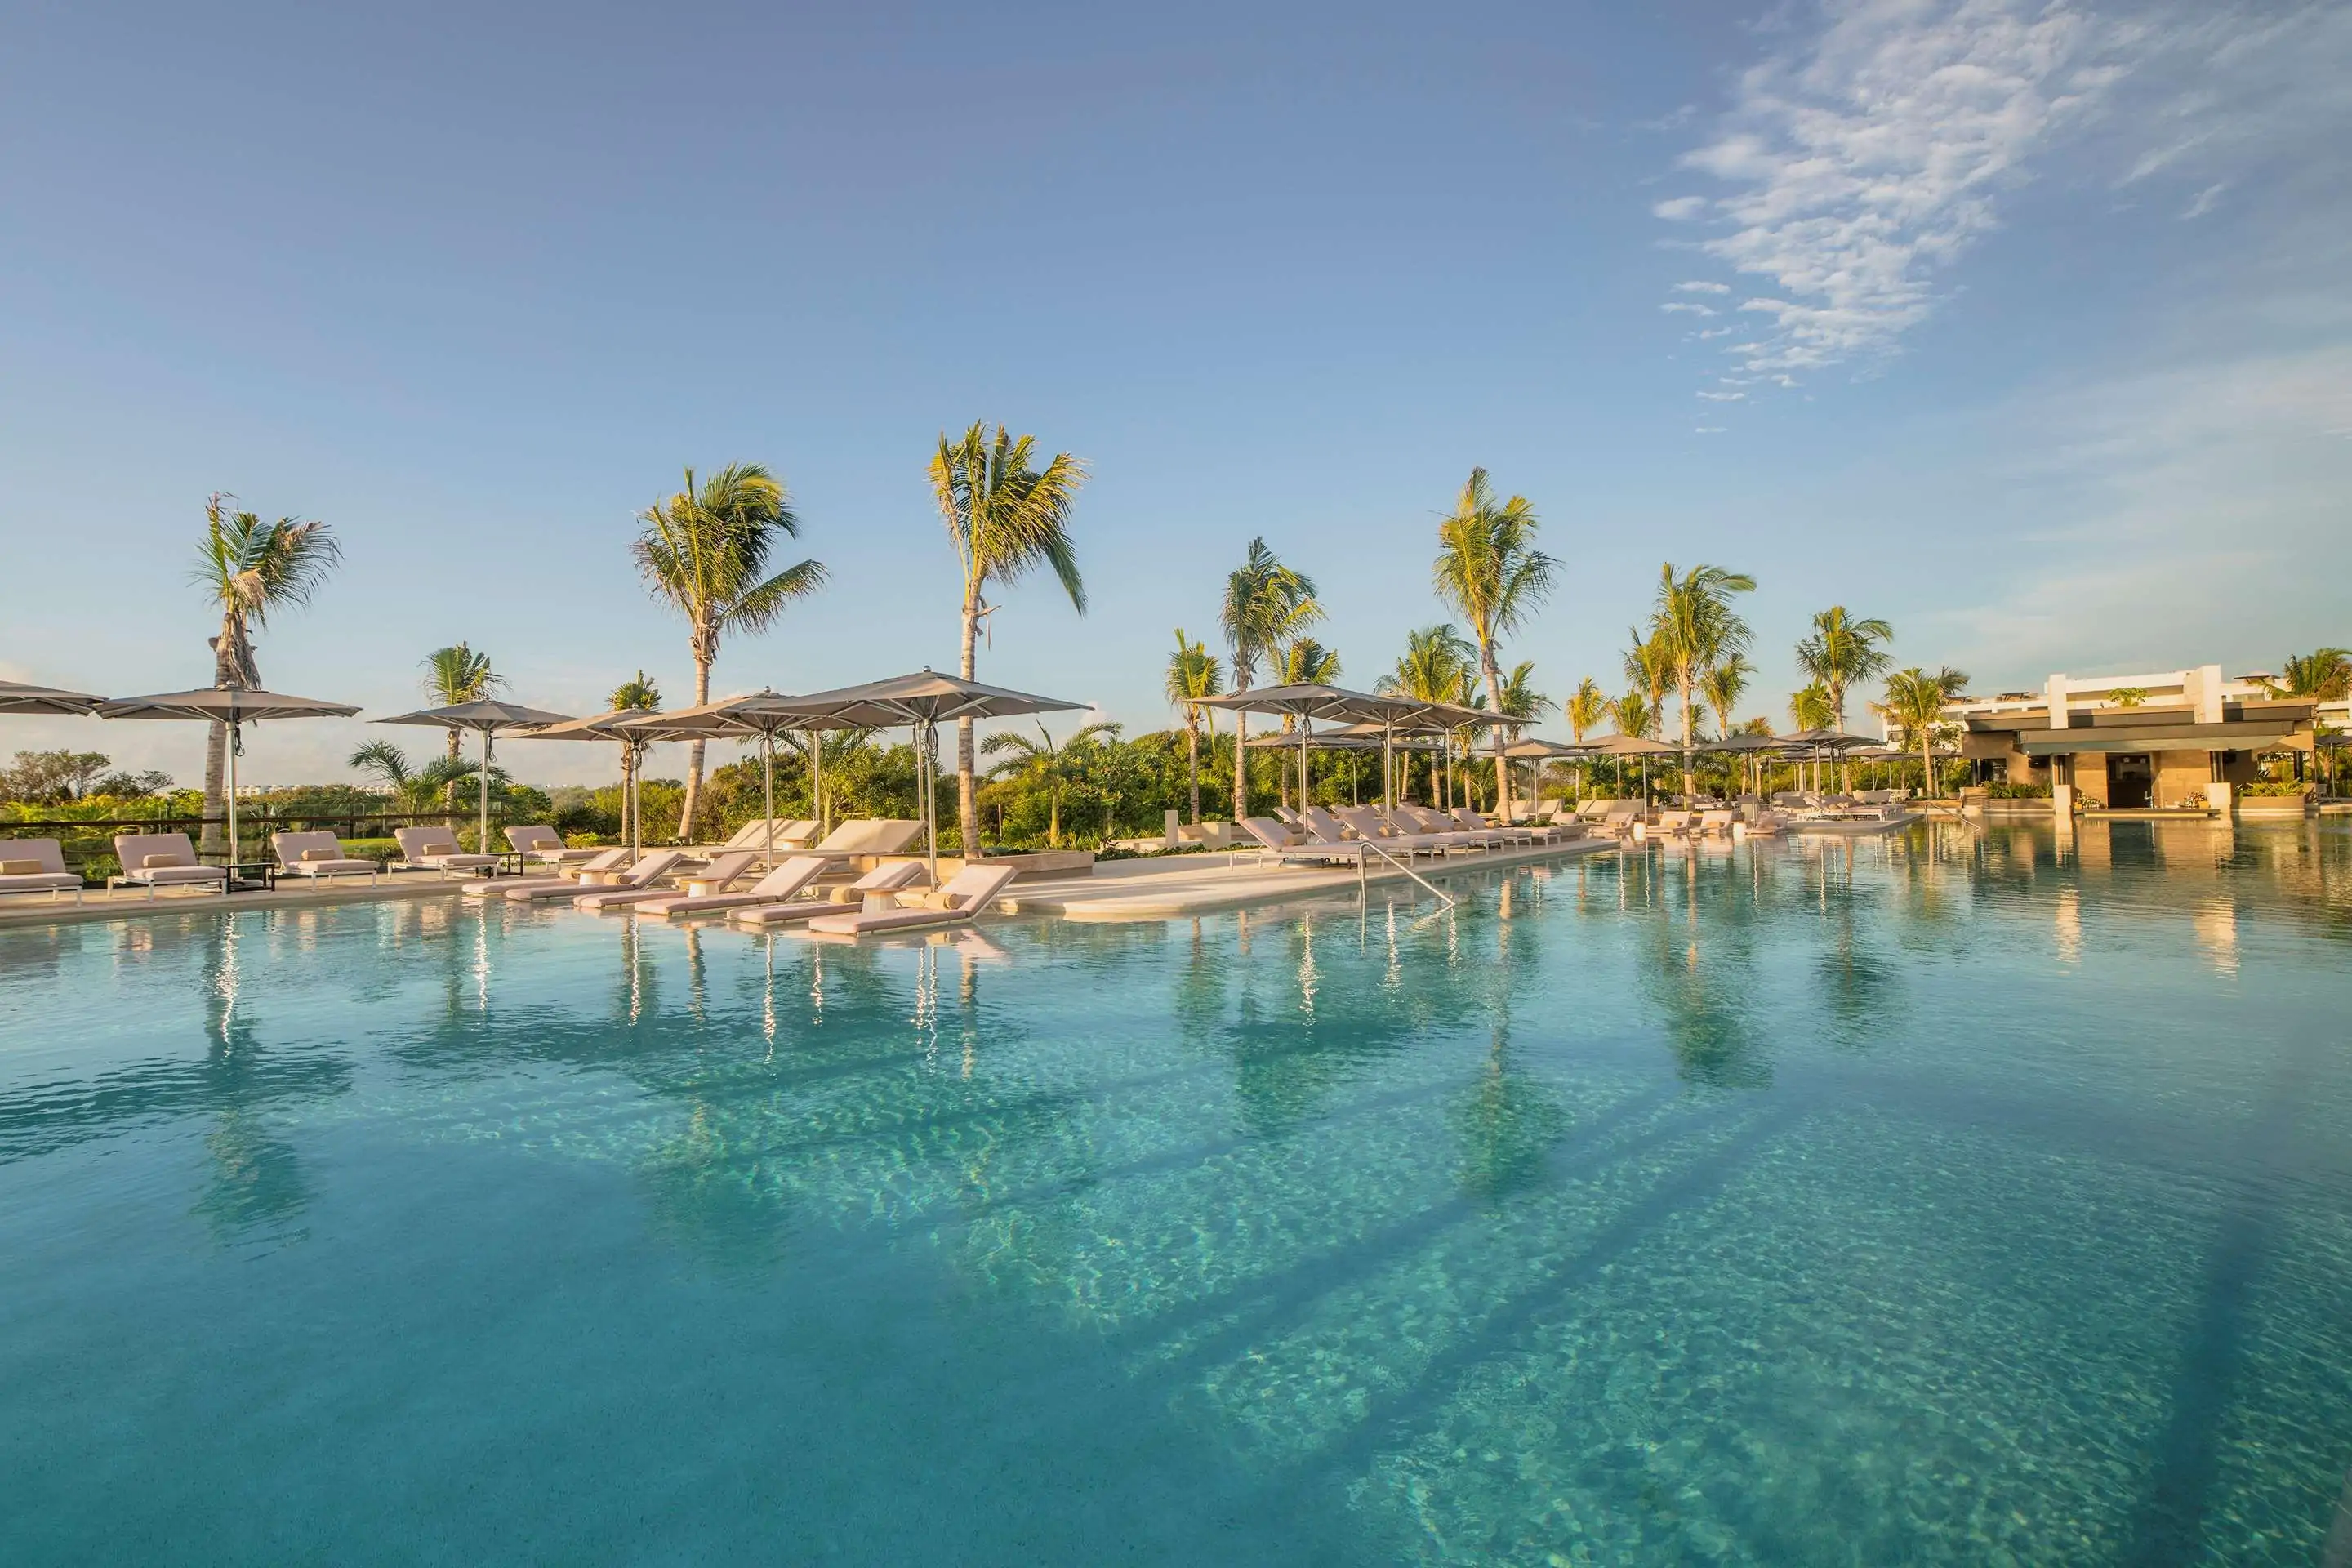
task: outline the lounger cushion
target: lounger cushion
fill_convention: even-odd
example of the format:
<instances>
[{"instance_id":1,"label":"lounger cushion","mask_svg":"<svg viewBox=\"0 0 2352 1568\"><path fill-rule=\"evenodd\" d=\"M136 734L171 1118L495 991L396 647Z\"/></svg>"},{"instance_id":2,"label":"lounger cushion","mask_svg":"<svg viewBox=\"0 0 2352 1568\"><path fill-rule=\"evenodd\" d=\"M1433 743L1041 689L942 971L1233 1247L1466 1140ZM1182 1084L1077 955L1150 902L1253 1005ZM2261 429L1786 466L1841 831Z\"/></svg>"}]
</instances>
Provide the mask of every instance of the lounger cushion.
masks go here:
<instances>
[{"instance_id":1,"label":"lounger cushion","mask_svg":"<svg viewBox=\"0 0 2352 1568\"><path fill-rule=\"evenodd\" d=\"M188 863L176 854L146 854L141 858L140 868L146 870L171 868L185 868Z\"/></svg>"},{"instance_id":2,"label":"lounger cushion","mask_svg":"<svg viewBox=\"0 0 2352 1568\"><path fill-rule=\"evenodd\" d=\"M0 859L0 876L34 876L47 873L47 868L38 859L26 858L22 859Z\"/></svg>"}]
</instances>

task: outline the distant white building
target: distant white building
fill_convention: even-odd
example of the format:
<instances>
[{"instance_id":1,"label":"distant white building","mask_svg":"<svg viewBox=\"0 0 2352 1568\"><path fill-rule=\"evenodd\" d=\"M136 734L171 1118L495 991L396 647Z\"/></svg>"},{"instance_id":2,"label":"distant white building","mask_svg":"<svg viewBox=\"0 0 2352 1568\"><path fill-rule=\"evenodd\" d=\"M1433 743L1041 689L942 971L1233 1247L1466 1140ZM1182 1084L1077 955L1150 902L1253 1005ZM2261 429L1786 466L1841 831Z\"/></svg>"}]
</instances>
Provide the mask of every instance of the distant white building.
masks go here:
<instances>
[{"instance_id":1,"label":"distant white building","mask_svg":"<svg viewBox=\"0 0 2352 1568\"><path fill-rule=\"evenodd\" d=\"M2202 804L2215 794L2208 785L2250 784L2260 778L2259 759L2268 754L2313 752L2318 722L2345 727L2347 703L2272 696L2261 673L2226 679L2218 664L2094 679L2053 673L2040 690L1955 698L1944 710L1979 782L2073 785L2086 801L2116 808Z\"/></svg>"}]
</instances>

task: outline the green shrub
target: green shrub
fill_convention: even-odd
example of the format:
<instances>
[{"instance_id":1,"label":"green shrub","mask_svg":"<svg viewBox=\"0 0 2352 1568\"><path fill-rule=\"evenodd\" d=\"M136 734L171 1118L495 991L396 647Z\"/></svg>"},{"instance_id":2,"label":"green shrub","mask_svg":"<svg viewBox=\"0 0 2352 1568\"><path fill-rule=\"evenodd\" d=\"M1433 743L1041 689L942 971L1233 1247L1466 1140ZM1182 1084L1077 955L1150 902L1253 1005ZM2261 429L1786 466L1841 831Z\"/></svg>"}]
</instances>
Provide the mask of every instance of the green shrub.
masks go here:
<instances>
[{"instance_id":1,"label":"green shrub","mask_svg":"<svg viewBox=\"0 0 2352 1568\"><path fill-rule=\"evenodd\" d=\"M2272 797L2299 796L2307 794L2309 786L2304 783L2293 780L2260 780L2236 786L2236 793L2242 796Z\"/></svg>"},{"instance_id":2,"label":"green shrub","mask_svg":"<svg viewBox=\"0 0 2352 1568\"><path fill-rule=\"evenodd\" d=\"M2053 796L2052 785L2046 784L2021 784L2005 781L1995 781L1985 786L1988 799L2047 799Z\"/></svg>"}]
</instances>

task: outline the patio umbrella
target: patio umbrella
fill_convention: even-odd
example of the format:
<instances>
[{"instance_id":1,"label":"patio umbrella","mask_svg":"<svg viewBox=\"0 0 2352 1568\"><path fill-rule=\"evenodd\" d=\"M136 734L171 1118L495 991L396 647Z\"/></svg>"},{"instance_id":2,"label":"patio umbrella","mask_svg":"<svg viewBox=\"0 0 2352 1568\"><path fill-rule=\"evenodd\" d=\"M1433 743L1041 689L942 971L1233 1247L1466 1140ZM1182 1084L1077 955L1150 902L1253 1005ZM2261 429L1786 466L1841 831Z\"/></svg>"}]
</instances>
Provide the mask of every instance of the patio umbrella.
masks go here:
<instances>
[{"instance_id":1,"label":"patio umbrella","mask_svg":"<svg viewBox=\"0 0 2352 1568\"><path fill-rule=\"evenodd\" d=\"M914 732L919 765L918 782L932 880L937 881L936 811L937 725L963 718L993 719L1082 709L1087 704L992 687L927 669L919 673L796 698L776 700L775 708L799 721L792 727L806 729L878 729L905 724ZM966 860L978 860L980 845L964 845Z\"/></svg>"},{"instance_id":2,"label":"patio umbrella","mask_svg":"<svg viewBox=\"0 0 2352 1568\"><path fill-rule=\"evenodd\" d=\"M1528 797L1539 808L1540 777L1543 763L1576 757L1581 754L1580 747L1534 737L1526 737L1512 742L1504 749L1504 757L1511 762L1527 761L1535 764Z\"/></svg>"},{"instance_id":3,"label":"patio umbrella","mask_svg":"<svg viewBox=\"0 0 2352 1568\"><path fill-rule=\"evenodd\" d=\"M107 700L96 696L9 681L0 681L0 714L32 715L84 715L96 711Z\"/></svg>"},{"instance_id":4,"label":"patio umbrella","mask_svg":"<svg viewBox=\"0 0 2352 1568\"><path fill-rule=\"evenodd\" d=\"M1783 748L1808 750L1811 760L1817 764L1824 753L1838 754L1853 749L1881 744L1880 741L1825 728L1810 728L1775 738ZM1820 783L1817 765L1815 786Z\"/></svg>"},{"instance_id":5,"label":"patio umbrella","mask_svg":"<svg viewBox=\"0 0 2352 1568\"><path fill-rule=\"evenodd\" d=\"M356 706L252 689L217 688L105 700L95 710L104 719L149 719L194 721L225 724L228 730L226 817L230 862L234 865L238 854L236 771L244 724L267 719L312 717L349 717L359 711Z\"/></svg>"},{"instance_id":6,"label":"patio umbrella","mask_svg":"<svg viewBox=\"0 0 2352 1568\"><path fill-rule=\"evenodd\" d=\"M488 835L488 776L493 751L493 734L504 731L535 730L568 721L572 716L487 699L375 721L381 723L413 725L443 729L472 729L480 734L482 745L477 853L489 853Z\"/></svg>"},{"instance_id":7,"label":"patio umbrella","mask_svg":"<svg viewBox=\"0 0 2352 1568\"><path fill-rule=\"evenodd\" d=\"M625 709L519 731L518 738L618 742L629 754L625 771L628 776L630 797L623 803L632 857L641 854L641 812L637 799L645 750L652 744L666 740L691 738L696 731L672 733L637 721L661 717L641 710Z\"/></svg>"},{"instance_id":8,"label":"patio umbrella","mask_svg":"<svg viewBox=\"0 0 2352 1568\"><path fill-rule=\"evenodd\" d=\"M1696 748L1702 752L1741 755L1743 759L1743 773L1762 753L1780 750L1781 742L1773 737L1749 734L1736 734L1723 737Z\"/></svg>"},{"instance_id":9,"label":"patio umbrella","mask_svg":"<svg viewBox=\"0 0 2352 1568\"><path fill-rule=\"evenodd\" d=\"M1384 741L1383 808L1393 805L1392 770L1393 738L1398 732L1432 731L1492 721L1489 713L1454 704L1427 702L1416 699L1351 691L1322 684L1295 683L1287 685L1244 690L1202 700L1202 705L1234 710L1282 714L1301 720L1299 737L1302 790L1305 794L1307 742L1317 717L1344 724L1378 724L1383 729Z\"/></svg>"},{"instance_id":10,"label":"patio umbrella","mask_svg":"<svg viewBox=\"0 0 2352 1568\"><path fill-rule=\"evenodd\" d=\"M1373 694L1356 692L1321 683L1290 683L1265 688L1246 689L1202 700L1202 705L1234 711L1276 714L1298 721L1296 739L1302 805L1311 790L1308 759L1313 721L1319 717L1343 724L1388 721L1396 703Z\"/></svg>"},{"instance_id":11,"label":"patio umbrella","mask_svg":"<svg viewBox=\"0 0 2352 1568\"><path fill-rule=\"evenodd\" d=\"M812 804L821 801L821 748L807 717L785 706L798 700L770 689L662 713L643 714L623 721L629 728L660 728L667 739L760 737L763 772L763 807L766 827L765 863L772 868L774 863L773 757L775 734L783 730L807 730L811 736Z\"/></svg>"},{"instance_id":12,"label":"patio umbrella","mask_svg":"<svg viewBox=\"0 0 2352 1568\"><path fill-rule=\"evenodd\" d=\"M1645 737L1616 733L1585 744L1580 749L1589 754L1619 758L1619 781L1622 789L1622 760L1627 757L1641 758L1645 799L1647 795L1647 762L1651 756L1676 752L1676 747Z\"/></svg>"}]
</instances>

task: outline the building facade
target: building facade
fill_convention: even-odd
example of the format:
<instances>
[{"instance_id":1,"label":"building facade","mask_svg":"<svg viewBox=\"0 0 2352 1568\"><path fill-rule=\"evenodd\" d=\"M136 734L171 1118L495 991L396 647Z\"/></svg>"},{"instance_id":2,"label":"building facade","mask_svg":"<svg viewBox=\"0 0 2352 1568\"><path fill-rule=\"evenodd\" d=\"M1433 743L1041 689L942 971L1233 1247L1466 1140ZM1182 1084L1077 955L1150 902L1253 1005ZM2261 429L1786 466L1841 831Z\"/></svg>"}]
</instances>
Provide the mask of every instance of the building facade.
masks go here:
<instances>
[{"instance_id":1,"label":"building facade","mask_svg":"<svg viewBox=\"0 0 2352 1568\"><path fill-rule=\"evenodd\" d=\"M2225 803L2230 792L2210 786L2241 786L2261 780L2263 757L2298 753L2297 776L2307 776L2322 705L2309 698L2272 697L2260 676L2225 679L2218 664L2189 668L2095 679L2053 674L2041 691L1958 698L1945 710L1978 782L2043 785L2071 784L2085 803L2114 808L2186 806Z\"/></svg>"}]
</instances>

